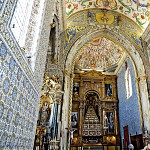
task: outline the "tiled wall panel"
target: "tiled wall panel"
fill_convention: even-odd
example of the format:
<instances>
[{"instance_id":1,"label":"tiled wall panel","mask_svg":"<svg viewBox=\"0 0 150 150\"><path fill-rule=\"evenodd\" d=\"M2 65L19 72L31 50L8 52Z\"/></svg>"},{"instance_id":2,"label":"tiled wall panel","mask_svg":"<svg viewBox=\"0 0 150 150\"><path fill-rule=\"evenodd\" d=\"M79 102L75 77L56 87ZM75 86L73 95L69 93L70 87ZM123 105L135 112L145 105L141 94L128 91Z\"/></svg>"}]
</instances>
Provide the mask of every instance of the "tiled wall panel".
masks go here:
<instances>
[{"instance_id":1,"label":"tiled wall panel","mask_svg":"<svg viewBox=\"0 0 150 150\"><path fill-rule=\"evenodd\" d=\"M24 149L28 150L32 149L34 141L35 132L36 126L37 113L38 109L37 109L39 101L39 94L37 93L29 79L19 64L11 51L4 42L0 39L0 149L16 149L20 150Z\"/></svg>"},{"instance_id":2,"label":"tiled wall panel","mask_svg":"<svg viewBox=\"0 0 150 150\"><path fill-rule=\"evenodd\" d=\"M128 125L129 130L129 134L134 135L143 133L142 132L140 116L140 111L138 101L137 86L136 88L135 74L133 65L129 58L128 60L127 58L127 63L129 68L130 68L132 84L133 95L132 93L132 95L128 100L126 96L125 77L125 65L123 65L123 66L120 73L119 73L117 81L119 104L119 109L120 123L121 135L122 139L124 137L123 133L123 127L127 125Z\"/></svg>"}]
</instances>

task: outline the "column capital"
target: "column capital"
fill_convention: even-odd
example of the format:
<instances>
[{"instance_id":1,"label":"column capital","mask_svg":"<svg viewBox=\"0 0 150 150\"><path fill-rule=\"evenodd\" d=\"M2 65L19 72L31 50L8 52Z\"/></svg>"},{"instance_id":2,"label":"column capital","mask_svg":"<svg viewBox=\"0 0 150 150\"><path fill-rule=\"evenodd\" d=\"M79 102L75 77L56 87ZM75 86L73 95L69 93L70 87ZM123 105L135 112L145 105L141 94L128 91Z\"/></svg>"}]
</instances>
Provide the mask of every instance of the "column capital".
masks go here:
<instances>
[{"instance_id":1,"label":"column capital","mask_svg":"<svg viewBox=\"0 0 150 150\"><path fill-rule=\"evenodd\" d=\"M140 76L140 80L147 80L148 78L148 76L144 75L142 76Z\"/></svg>"}]
</instances>

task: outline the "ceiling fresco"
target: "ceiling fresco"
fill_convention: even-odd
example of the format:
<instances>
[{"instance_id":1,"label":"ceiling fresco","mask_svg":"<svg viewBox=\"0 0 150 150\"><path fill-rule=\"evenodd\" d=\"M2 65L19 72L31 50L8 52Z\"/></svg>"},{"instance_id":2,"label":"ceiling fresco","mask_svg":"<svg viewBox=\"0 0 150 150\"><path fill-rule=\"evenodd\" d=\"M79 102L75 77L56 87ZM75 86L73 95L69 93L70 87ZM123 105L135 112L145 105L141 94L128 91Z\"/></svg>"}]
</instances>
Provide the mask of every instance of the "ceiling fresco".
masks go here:
<instances>
[{"instance_id":1,"label":"ceiling fresco","mask_svg":"<svg viewBox=\"0 0 150 150\"><path fill-rule=\"evenodd\" d=\"M71 39L75 37L79 37L79 33L87 34L92 32L100 30L101 31L106 29L106 28L111 31L112 30L116 32L119 34L125 35L131 39L129 40L133 42L142 50L140 36L142 35L143 31L134 21L123 15L120 15L118 12L107 10L93 9L95 10L86 10L79 12L76 13L70 17L69 17L67 21L66 38L65 46L66 46L70 43Z\"/></svg>"},{"instance_id":2,"label":"ceiling fresco","mask_svg":"<svg viewBox=\"0 0 150 150\"><path fill-rule=\"evenodd\" d=\"M66 14L68 18L73 14L77 12L85 10L89 10L97 8L105 9L114 11L124 15L133 20L139 26L144 30L145 30L149 23L150 15L150 0L65 0L66 6Z\"/></svg>"},{"instance_id":3,"label":"ceiling fresco","mask_svg":"<svg viewBox=\"0 0 150 150\"><path fill-rule=\"evenodd\" d=\"M84 69L95 69L101 71L102 71L105 69L109 68L118 64L122 57L125 52L124 51L121 47L112 41L104 37L100 37L95 39L94 39L87 43L79 50L76 58L75 59L75 66L81 70Z\"/></svg>"}]
</instances>

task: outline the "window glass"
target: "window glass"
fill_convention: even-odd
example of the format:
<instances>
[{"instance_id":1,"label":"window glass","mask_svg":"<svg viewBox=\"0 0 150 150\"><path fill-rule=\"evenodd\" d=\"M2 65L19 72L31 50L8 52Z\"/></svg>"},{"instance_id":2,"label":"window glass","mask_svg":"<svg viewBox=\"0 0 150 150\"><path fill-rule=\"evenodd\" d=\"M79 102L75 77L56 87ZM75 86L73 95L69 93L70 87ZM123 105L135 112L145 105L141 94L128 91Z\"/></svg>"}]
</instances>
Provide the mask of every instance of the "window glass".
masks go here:
<instances>
[{"instance_id":1,"label":"window glass","mask_svg":"<svg viewBox=\"0 0 150 150\"><path fill-rule=\"evenodd\" d=\"M128 99L131 95L132 97L132 85L131 78L130 69L127 67L125 75L126 91L127 97Z\"/></svg>"}]
</instances>

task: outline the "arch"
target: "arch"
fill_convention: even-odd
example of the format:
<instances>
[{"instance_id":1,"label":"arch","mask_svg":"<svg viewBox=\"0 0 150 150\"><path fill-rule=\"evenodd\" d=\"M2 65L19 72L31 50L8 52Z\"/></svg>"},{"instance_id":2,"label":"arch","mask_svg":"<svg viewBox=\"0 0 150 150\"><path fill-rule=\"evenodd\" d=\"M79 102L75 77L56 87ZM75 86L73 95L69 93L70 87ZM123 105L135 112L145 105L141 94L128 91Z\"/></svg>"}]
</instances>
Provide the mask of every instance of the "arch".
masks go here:
<instances>
[{"instance_id":1,"label":"arch","mask_svg":"<svg viewBox=\"0 0 150 150\"><path fill-rule=\"evenodd\" d=\"M85 92L85 97L87 94L94 93L98 96L99 100L100 98L100 96L96 90L89 90Z\"/></svg>"},{"instance_id":2,"label":"arch","mask_svg":"<svg viewBox=\"0 0 150 150\"><path fill-rule=\"evenodd\" d=\"M102 36L110 39L114 41L124 49L128 54L134 63L135 70L137 70L136 76L137 82L138 87L139 85L139 100L141 104L142 115L143 119L143 126L150 130L150 123L149 114L148 109L149 111L149 105L147 89L146 78L145 70L143 62L138 51L139 51L135 45L122 35L117 33L118 32L111 31L107 29L103 30L99 30L91 33L91 32L88 33L81 36L73 43L71 42L72 45L68 45L68 54L66 60L65 68L66 72L65 77L65 83L64 88L65 92L64 97L65 108L67 104L68 109L69 107L70 112L68 113L69 117L67 120L67 122L70 118L70 114L72 107L72 91L73 77L75 60L76 55L80 48L89 41L94 38L97 38L98 36ZM69 85L70 83L70 86L66 86ZM65 124L68 125L68 123ZM112 38L113 36L113 40Z\"/></svg>"},{"instance_id":3,"label":"arch","mask_svg":"<svg viewBox=\"0 0 150 150\"><path fill-rule=\"evenodd\" d=\"M88 107L92 105L93 106L95 111L99 118L101 117L98 115L98 110L99 112L98 107L98 105L100 101L100 95L96 92L98 91L92 90L88 90L84 95L85 103L85 104L84 108L85 106L84 111L84 117L86 115L88 108ZM94 98L94 102L93 100Z\"/></svg>"}]
</instances>

